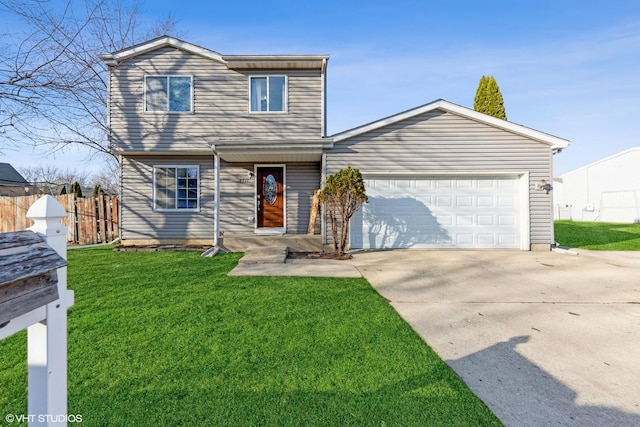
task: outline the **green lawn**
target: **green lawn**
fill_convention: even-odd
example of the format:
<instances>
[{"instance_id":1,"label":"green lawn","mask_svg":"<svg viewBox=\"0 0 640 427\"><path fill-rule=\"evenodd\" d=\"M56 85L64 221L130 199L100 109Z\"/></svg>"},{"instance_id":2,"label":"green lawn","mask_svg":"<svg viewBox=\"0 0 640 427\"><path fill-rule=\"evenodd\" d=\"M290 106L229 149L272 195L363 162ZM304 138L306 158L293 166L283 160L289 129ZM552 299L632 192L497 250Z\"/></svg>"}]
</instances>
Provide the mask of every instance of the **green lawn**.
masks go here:
<instances>
[{"instance_id":1,"label":"green lawn","mask_svg":"<svg viewBox=\"0 0 640 427\"><path fill-rule=\"evenodd\" d=\"M466 426L501 425L495 416L363 279L338 279L263 277L227 277L241 255L229 254L204 259L196 253L174 252L114 252L107 248L69 251L69 287L75 290L76 303L69 313L69 414L81 414L85 426L290 426L307 425L340 426ZM26 413L26 335L25 331L0 342L0 415Z\"/></svg>"},{"instance_id":2,"label":"green lawn","mask_svg":"<svg viewBox=\"0 0 640 427\"><path fill-rule=\"evenodd\" d=\"M560 245L575 248L582 248L594 250L640 250L640 224L623 224L607 223L585 222L577 222L566 220L555 221L555 239Z\"/></svg>"}]
</instances>

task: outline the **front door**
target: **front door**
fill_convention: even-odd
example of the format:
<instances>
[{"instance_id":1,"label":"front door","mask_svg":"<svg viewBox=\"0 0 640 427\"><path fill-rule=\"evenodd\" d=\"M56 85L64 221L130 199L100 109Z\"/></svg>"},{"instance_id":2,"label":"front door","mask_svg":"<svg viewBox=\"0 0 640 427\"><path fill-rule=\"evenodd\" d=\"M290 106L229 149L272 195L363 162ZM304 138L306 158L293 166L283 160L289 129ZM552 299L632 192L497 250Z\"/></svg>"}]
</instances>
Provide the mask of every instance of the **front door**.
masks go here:
<instances>
[{"instance_id":1,"label":"front door","mask_svg":"<svg viewBox=\"0 0 640 427\"><path fill-rule=\"evenodd\" d=\"M284 209L285 203L284 199L283 172L283 167L271 166L266 167L257 167L256 191L257 197L257 228L280 228L284 227Z\"/></svg>"}]
</instances>

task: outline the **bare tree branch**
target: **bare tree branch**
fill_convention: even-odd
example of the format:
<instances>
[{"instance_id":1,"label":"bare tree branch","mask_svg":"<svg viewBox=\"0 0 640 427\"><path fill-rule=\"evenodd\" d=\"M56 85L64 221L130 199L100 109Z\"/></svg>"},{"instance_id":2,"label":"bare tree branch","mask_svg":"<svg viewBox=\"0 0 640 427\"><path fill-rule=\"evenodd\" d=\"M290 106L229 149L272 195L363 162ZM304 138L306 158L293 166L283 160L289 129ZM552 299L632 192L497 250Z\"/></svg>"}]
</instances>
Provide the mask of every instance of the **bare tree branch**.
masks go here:
<instances>
[{"instance_id":1,"label":"bare tree branch","mask_svg":"<svg viewBox=\"0 0 640 427\"><path fill-rule=\"evenodd\" d=\"M0 0L0 16L3 22L11 22L8 32L0 35L0 148L28 144L56 151L70 146L81 145L100 153L111 154L107 139L108 129L106 104L108 77L106 67L99 58L101 54L117 51L151 37L175 31L176 21L172 16L151 26L145 26L140 23L142 3L128 0L68 0L64 2L47 0Z\"/></svg>"}]
</instances>

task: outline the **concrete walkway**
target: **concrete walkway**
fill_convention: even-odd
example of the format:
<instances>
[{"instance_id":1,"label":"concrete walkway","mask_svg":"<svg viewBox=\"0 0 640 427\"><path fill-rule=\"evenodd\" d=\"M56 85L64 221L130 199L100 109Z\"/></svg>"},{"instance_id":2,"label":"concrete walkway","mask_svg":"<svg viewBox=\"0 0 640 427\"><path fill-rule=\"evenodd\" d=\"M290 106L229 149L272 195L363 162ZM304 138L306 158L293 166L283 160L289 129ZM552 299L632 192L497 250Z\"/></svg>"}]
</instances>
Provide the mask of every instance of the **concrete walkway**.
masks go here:
<instances>
[{"instance_id":1,"label":"concrete walkway","mask_svg":"<svg viewBox=\"0 0 640 427\"><path fill-rule=\"evenodd\" d=\"M507 426L623 426L640 425L640 252L597 252L579 251L578 257L554 252L397 250L356 254L352 262L378 291L437 353L448 363Z\"/></svg>"}]
</instances>

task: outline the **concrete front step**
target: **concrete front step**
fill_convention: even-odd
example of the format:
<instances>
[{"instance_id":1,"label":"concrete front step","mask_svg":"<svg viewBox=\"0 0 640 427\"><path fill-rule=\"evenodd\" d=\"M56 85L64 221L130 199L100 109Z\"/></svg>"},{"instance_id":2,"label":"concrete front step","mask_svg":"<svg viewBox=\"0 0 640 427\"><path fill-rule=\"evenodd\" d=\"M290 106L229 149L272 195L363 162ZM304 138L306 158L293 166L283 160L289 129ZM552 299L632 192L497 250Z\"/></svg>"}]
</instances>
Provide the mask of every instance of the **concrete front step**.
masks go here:
<instances>
[{"instance_id":1,"label":"concrete front step","mask_svg":"<svg viewBox=\"0 0 640 427\"><path fill-rule=\"evenodd\" d=\"M240 264L282 264L286 262L288 251L288 247L279 245L280 246L260 246L250 247L246 249L245 254L239 261Z\"/></svg>"},{"instance_id":2,"label":"concrete front step","mask_svg":"<svg viewBox=\"0 0 640 427\"><path fill-rule=\"evenodd\" d=\"M271 247L284 246L289 248L289 252L319 252L323 251L323 247L321 235L289 234L271 236L267 235L258 235L252 234L250 235L225 235L220 241L221 246L232 252L246 252L249 248L262 247Z\"/></svg>"}]
</instances>

